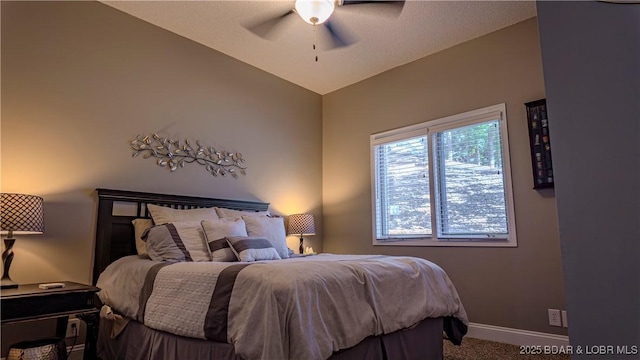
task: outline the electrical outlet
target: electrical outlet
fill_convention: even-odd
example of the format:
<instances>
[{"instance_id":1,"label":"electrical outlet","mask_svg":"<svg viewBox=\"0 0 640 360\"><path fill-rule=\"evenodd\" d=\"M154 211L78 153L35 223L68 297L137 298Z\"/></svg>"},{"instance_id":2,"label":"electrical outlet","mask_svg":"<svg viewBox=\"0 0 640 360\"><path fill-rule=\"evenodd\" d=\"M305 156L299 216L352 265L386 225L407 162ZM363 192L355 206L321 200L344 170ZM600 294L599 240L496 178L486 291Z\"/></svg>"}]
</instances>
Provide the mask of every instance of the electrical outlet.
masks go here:
<instances>
[{"instance_id":1,"label":"electrical outlet","mask_svg":"<svg viewBox=\"0 0 640 360\"><path fill-rule=\"evenodd\" d=\"M568 327L567 311L562 309L561 313L562 323L563 327L568 328Z\"/></svg>"},{"instance_id":2,"label":"electrical outlet","mask_svg":"<svg viewBox=\"0 0 640 360\"><path fill-rule=\"evenodd\" d=\"M68 320L67 328L65 337L69 338L70 337L74 337L78 335L79 335L80 329L80 319L73 318Z\"/></svg>"},{"instance_id":3,"label":"electrical outlet","mask_svg":"<svg viewBox=\"0 0 640 360\"><path fill-rule=\"evenodd\" d=\"M553 326L557 326L562 327L561 314L560 310L554 309L548 309L548 311L549 325Z\"/></svg>"}]
</instances>

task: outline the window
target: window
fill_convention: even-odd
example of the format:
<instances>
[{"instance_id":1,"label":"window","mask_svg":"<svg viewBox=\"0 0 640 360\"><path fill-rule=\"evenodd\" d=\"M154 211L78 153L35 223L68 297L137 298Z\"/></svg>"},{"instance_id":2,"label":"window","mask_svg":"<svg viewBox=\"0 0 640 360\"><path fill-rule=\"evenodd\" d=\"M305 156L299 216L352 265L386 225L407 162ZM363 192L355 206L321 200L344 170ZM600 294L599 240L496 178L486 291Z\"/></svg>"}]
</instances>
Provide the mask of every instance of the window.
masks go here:
<instances>
[{"instance_id":1,"label":"window","mask_svg":"<svg viewBox=\"0 0 640 360\"><path fill-rule=\"evenodd\" d=\"M371 136L374 241L376 245L474 246L517 246L512 192L505 105L501 104L482 109L376 134Z\"/></svg>"}]
</instances>

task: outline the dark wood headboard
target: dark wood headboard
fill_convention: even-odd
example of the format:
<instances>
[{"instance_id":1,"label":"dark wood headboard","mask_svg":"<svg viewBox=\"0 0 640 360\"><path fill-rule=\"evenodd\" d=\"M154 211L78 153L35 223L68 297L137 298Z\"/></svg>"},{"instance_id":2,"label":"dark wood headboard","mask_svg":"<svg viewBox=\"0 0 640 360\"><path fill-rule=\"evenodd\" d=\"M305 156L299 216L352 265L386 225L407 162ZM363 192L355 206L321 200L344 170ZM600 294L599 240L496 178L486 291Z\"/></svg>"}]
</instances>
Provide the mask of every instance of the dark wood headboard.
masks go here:
<instances>
[{"instance_id":1,"label":"dark wood headboard","mask_svg":"<svg viewBox=\"0 0 640 360\"><path fill-rule=\"evenodd\" d=\"M253 211L264 211L268 209L269 204L263 202L221 199L149 193L104 189L97 189L98 209L93 274L93 284L95 284L101 272L112 262L124 256L136 254L134 231L131 221L137 218L151 218L145 204L152 204L179 209L186 209L212 207L220 207L238 210ZM121 206L129 210L125 216L113 211Z\"/></svg>"}]
</instances>

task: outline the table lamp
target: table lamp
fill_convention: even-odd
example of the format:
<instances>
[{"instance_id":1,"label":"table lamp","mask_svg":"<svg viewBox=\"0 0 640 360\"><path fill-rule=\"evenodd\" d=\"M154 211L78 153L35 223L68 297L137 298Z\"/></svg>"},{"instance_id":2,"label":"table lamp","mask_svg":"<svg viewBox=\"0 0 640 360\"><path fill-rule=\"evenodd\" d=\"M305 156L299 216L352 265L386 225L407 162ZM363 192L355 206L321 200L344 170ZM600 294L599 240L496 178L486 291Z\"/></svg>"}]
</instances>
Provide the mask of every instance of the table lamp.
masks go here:
<instances>
[{"instance_id":1,"label":"table lamp","mask_svg":"<svg viewBox=\"0 0 640 360\"><path fill-rule=\"evenodd\" d=\"M3 274L1 280L1 289L12 288L18 287L18 284L11 280L9 273L10 267L14 257L14 254L12 249L15 242L14 234L22 235L31 234L42 234L44 231L43 208L43 198L37 196L20 194L6 193L2 193L0 197L0 234L6 235L4 240L5 248L2 254L3 266Z\"/></svg>"},{"instance_id":2,"label":"table lamp","mask_svg":"<svg viewBox=\"0 0 640 360\"><path fill-rule=\"evenodd\" d=\"M300 246L299 248L300 254L304 254L303 236L308 235L315 235L316 230L315 227L314 218L312 214L294 214L289 216L288 231L288 235L300 235Z\"/></svg>"}]
</instances>

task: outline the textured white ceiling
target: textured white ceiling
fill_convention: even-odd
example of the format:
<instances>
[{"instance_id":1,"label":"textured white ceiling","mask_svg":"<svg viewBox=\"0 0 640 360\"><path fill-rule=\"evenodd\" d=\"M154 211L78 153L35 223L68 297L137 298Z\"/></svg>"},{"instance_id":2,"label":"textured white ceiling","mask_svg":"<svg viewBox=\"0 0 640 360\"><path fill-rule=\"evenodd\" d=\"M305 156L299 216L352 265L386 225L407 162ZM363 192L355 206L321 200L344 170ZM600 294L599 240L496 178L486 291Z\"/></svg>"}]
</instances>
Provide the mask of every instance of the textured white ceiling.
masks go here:
<instances>
[{"instance_id":1,"label":"textured white ceiling","mask_svg":"<svg viewBox=\"0 0 640 360\"><path fill-rule=\"evenodd\" d=\"M317 93L325 94L455 45L536 16L535 1L407 1L400 16L390 16L384 5L357 5L338 7L330 19L346 31L358 41L349 47L326 50L330 43L325 30L305 23L295 14L288 16L274 31L273 40L264 40L242 26L282 14L293 8L294 1L219 1L105 1L104 3L153 24L195 41ZM313 50L314 39L318 44L318 50Z\"/></svg>"}]
</instances>

